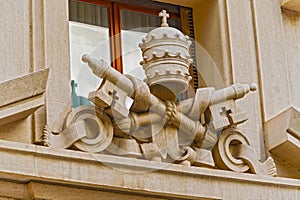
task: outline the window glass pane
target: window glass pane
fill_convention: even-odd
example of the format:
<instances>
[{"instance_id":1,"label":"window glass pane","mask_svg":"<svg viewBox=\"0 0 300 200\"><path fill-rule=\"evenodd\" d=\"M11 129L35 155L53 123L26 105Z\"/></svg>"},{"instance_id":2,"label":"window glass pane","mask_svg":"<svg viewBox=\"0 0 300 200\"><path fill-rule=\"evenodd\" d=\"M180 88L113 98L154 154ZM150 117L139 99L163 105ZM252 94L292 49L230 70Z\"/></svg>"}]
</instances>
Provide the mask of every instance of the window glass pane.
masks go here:
<instances>
[{"instance_id":1,"label":"window glass pane","mask_svg":"<svg viewBox=\"0 0 300 200\"><path fill-rule=\"evenodd\" d=\"M93 25L109 28L108 11L107 7L103 6L95 5L82 2L79 2L75 0L71 0L69 3L69 20L83 23Z\"/></svg>"},{"instance_id":2,"label":"window glass pane","mask_svg":"<svg viewBox=\"0 0 300 200\"><path fill-rule=\"evenodd\" d=\"M160 27L161 23L161 19L157 16L149 14L142 13L131 11L125 10L121 10L120 19L121 17L121 28L122 48L123 70L123 74L130 74L139 78L143 80L146 77L142 67L139 63L142 59L142 53L139 47L139 43L141 43L143 36L144 38L147 34L149 32L155 28ZM168 22L171 27L179 28L179 21L175 19L169 19Z\"/></svg>"},{"instance_id":3,"label":"window glass pane","mask_svg":"<svg viewBox=\"0 0 300 200\"><path fill-rule=\"evenodd\" d=\"M85 3L72 2L74 3L70 3L70 20L75 20L69 22L70 44L70 49L71 79L77 83L76 92L78 96L88 97L89 92L97 89L101 81L99 78L92 74L91 70L81 61L82 54L89 54L96 58L103 59L109 63L111 63L110 45L109 39L108 16L108 9L105 7L87 4Z\"/></svg>"},{"instance_id":4,"label":"window glass pane","mask_svg":"<svg viewBox=\"0 0 300 200\"><path fill-rule=\"evenodd\" d=\"M161 18L158 16L159 12L155 15L147 14L145 13L126 10L121 9L121 26L122 30L130 30L135 29L133 30L139 29L136 31L147 33L155 28L160 27L161 25ZM172 27L179 29L180 27L180 23L178 19L173 18L169 18L168 21L169 26Z\"/></svg>"},{"instance_id":5,"label":"window glass pane","mask_svg":"<svg viewBox=\"0 0 300 200\"><path fill-rule=\"evenodd\" d=\"M123 69L123 73L126 74L130 74L142 80L146 78L144 71L142 67L139 63L142 59L142 54L140 49L138 45L141 41L142 38L146 36L146 33L137 31L127 30L123 30L121 31L122 39L122 53Z\"/></svg>"}]
</instances>

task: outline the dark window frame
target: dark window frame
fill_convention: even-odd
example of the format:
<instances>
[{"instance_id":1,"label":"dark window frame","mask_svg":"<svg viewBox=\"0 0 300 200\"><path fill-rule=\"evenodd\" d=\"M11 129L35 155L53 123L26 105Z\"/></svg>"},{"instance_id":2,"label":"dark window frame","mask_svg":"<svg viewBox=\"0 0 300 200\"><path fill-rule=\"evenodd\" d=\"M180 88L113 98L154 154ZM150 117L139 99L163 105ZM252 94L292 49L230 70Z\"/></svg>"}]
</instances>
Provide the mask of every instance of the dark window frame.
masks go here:
<instances>
[{"instance_id":1,"label":"dark window frame","mask_svg":"<svg viewBox=\"0 0 300 200\"><path fill-rule=\"evenodd\" d=\"M110 45L111 51L111 59L112 61L111 66L123 74L122 52L121 31L121 21L120 16L121 10L126 10L143 13L147 14L156 15L163 9L167 10L171 18L180 20L180 29L186 34L190 36L190 27L187 22L182 23L181 18L183 14L183 10L187 11L192 12L191 8L182 7L175 5L159 2L148 0L70 0L68 1L81 2L96 5L107 7L108 10L109 28ZM190 83L192 87L196 89L198 86L198 79L195 59L195 55L190 55L193 57L194 61L192 68L190 70L193 79ZM188 15L183 18L187 19Z\"/></svg>"}]
</instances>

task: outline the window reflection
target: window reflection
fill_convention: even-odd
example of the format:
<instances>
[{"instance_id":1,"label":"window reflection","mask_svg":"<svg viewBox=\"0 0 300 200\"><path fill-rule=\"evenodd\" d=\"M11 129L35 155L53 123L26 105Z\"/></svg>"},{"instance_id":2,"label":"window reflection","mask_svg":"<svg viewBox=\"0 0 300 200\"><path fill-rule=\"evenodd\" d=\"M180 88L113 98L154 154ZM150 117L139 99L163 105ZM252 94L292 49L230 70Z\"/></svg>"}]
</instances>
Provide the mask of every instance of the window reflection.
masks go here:
<instances>
[{"instance_id":1,"label":"window reflection","mask_svg":"<svg viewBox=\"0 0 300 200\"><path fill-rule=\"evenodd\" d=\"M142 59L142 53L138 45L147 34L148 33L155 28L159 27L161 24L161 19L156 15L147 14L143 13L126 10L120 10L121 14L120 16L121 24L121 31L122 51L123 73L132 75L142 80L146 78L146 76L142 67L139 63ZM175 19L171 19L167 22L169 22L170 26L174 27L179 28L179 21Z\"/></svg>"},{"instance_id":2,"label":"window reflection","mask_svg":"<svg viewBox=\"0 0 300 200\"><path fill-rule=\"evenodd\" d=\"M96 90L99 85L101 80L99 78L92 74L91 70L81 61L81 56L84 54L89 54L96 58L103 59L109 63L111 62L110 59L109 30L106 28L79 23L74 22L70 22L69 26L70 28L70 45L71 79L75 81L78 86L76 90L77 95L87 97L90 91Z\"/></svg>"},{"instance_id":3,"label":"window reflection","mask_svg":"<svg viewBox=\"0 0 300 200\"><path fill-rule=\"evenodd\" d=\"M101 81L98 77L94 76L90 70L81 60L81 56L84 54L89 54L96 58L100 59L104 59L106 62L111 63L111 54L109 38L109 25L108 8L104 6L90 4L71 0L69 3L70 20L69 24L70 44L70 53L71 75L71 79L74 80L77 85L75 89L78 96L88 97L89 92L97 89Z\"/></svg>"}]
</instances>

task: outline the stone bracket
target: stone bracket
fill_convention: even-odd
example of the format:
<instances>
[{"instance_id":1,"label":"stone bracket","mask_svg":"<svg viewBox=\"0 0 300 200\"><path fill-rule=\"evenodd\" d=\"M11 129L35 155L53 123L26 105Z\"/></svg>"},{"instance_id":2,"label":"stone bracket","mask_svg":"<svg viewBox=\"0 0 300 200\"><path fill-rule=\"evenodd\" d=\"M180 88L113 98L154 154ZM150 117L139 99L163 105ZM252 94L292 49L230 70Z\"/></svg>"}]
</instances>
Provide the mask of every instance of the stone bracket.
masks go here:
<instances>
[{"instance_id":1,"label":"stone bracket","mask_svg":"<svg viewBox=\"0 0 300 200\"><path fill-rule=\"evenodd\" d=\"M17 105L6 108L5 107L1 109L0 110L0 126L4 126L5 125L19 120L24 119L33 113L39 108L44 105L45 100L43 96L39 96L35 98L30 100L31 101L25 100L27 101L18 102L18 104Z\"/></svg>"},{"instance_id":2,"label":"stone bracket","mask_svg":"<svg viewBox=\"0 0 300 200\"><path fill-rule=\"evenodd\" d=\"M296 178L300 178L300 171L299 173L300 164L299 160L300 154L300 111L292 107L289 108L270 120L266 122L265 126L266 134L266 140L268 145L268 149L276 161L283 164L282 170L280 170L281 174L279 175ZM296 171L292 173L288 171L293 169Z\"/></svg>"},{"instance_id":3,"label":"stone bracket","mask_svg":"<svg viewBox=\"0 0 300 200\"><path fill-rule=\"evenodd\" d=\"M44 105L45 101L44 96L45 91L49 72L49 69L39 71L1 83L0 84L0 90L2 94L0 97L0 126L3 126L12 122L26 118L34 112L39 108Z\"/></svg>"}]
</instances>

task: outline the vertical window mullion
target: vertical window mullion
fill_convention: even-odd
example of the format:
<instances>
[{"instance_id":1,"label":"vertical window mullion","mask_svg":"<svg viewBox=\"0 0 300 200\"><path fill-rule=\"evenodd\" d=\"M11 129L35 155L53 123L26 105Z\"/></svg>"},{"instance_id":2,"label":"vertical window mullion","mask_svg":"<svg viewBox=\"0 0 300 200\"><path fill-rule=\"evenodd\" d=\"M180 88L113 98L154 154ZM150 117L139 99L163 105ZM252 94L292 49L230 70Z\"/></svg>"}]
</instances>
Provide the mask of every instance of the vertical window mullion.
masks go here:
<instances>
[{"instance_id":1,"label":"vertical window mullion","mask_svg":"<svg viewBox=\"0 0 300 200\"><path fill-rule=\"evenodd\" d=\"M114 31L114 15L113 17L114 12L113 11L113 7L112 2L109 7L109 34L110 42L111 58L111 66L114 68L116 68L115 58L115 54L114 35L115 34Z\"/></svg>"},{"instance_id":2,"label":"vertical window mullion","mask_svg":"<svg viewBox=\"0 0 300 200\"><path fill-rule=\"evenodd\" d=\"M118 3L112 3L112 14L109 16L111 16L112 24L111 22L112 28L111 42L112 48L112 66L120 72L123 73L122 64L121 36L120 13L120 8Z\"/></svg>"}]
</instances>

